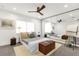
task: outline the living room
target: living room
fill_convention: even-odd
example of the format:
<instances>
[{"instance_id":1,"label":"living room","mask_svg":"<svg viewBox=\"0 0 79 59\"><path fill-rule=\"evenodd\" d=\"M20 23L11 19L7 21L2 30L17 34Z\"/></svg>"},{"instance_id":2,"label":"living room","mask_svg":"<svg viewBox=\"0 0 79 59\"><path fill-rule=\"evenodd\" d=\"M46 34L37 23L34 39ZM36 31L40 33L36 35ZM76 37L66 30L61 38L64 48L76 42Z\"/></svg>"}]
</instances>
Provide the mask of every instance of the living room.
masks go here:
<instances>
[{"instance_id":1,"label":"living room","mask_svg":"<svg viewBox=\"0 0 79 59\"><path fill-rule=\"evenodd\" d=\"M0 55L5 56L29 56L27 55L34 56L47 56L45 55L50 56L70 56L74 55L75 56L79 55L78 49L79 45L79 28L78 30L79 26L79 15L78 17L79 13L78 14L79 10L79 7L78 9L79 3L0 3L0 43L1 53ZM64 53L65 50L68 53ZM74 50L76 51L78 52L74 52ZM59 53L62 52L61 54ZM62 50L63 48L63 52Z\"/></svg>"}]
</instances>

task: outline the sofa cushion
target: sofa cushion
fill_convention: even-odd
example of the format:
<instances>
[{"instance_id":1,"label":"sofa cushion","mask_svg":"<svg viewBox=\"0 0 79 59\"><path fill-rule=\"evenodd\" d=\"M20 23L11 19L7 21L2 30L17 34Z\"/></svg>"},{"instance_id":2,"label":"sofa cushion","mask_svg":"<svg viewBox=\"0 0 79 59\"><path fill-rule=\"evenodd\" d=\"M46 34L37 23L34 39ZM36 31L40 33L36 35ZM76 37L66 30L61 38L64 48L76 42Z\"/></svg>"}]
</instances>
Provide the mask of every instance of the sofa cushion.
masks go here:
<instances>
[{"instance_id":1,"label":"sofa cushion","mask_svg":"<svg viewBox=\"0 0 79 59\"><path fill-rule=\"evenodd\" d=\"M26 32L22 32L20 33L21 39L27 39L29 36L30 35Z\"/></svg>"},{"instance_id":2,"label":"sofa cushion","mask_svg":"<svg viewBox=\"0 0 79 59\"><path fill-rule=\"evenodd\" d=\"M31 32L33 33L30 33L29 38L35 38L36 37L36 33L35 32Z\"/></svg>"}]
</instances>

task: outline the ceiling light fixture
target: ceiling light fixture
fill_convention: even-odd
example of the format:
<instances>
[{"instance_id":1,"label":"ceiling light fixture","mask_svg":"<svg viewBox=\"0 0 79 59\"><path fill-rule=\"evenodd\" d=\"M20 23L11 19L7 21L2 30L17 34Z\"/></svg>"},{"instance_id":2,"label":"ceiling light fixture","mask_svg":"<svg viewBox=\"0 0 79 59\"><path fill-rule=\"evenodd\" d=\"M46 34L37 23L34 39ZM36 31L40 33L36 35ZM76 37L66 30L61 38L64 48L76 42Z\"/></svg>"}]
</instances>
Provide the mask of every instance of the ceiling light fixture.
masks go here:
<instances>
[{"instance_id":1,"label":"ceiling light fixture","mask_svg":"<svg viewBox=\"0 0 79 59\"><path fill-rule=\"evenodd\" d=\"M67 4L63 6L66 8L69 6Z\"/></svg>"}]
</instances>

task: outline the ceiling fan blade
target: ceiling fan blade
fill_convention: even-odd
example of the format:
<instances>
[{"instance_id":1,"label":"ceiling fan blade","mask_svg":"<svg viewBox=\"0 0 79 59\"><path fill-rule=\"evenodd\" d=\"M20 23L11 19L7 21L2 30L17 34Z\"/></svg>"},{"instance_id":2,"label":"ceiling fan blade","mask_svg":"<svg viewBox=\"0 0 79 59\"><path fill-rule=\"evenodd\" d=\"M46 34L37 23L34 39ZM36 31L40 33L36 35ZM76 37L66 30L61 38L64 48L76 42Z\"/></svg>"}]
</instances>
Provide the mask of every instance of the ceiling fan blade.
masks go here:
<instances>
[{"instance_id":1,"label":"ceiling fan blade","mask_svg":"<svg viewBox=\"0 0 79 59\"><path fill-rule=\"evenodd\" d=\"M45 5L42 5L42 7L38 9L37 8L37 12L38 12L44 9L45 7Z\"/></svg>"},{"instance_id":2,"label":"ceiling fan blade","mask_svg":"<svg viewBox=\"0 0 79 59\"><path fill-rule=\"evenodd\" d=\"M37 12L41 15L43 15L43 13L39 12Z\"/></svg>"},{"instance_id":3,"label":"ceiling fan blade","mask_svg":"<svg viewBox=\"0 0 79 59\"><path fill-rule=\"evenodd\" d=\"M41 7L37 7L37 10L41 9L39 8Z\"/></svg>"}]
</instances>

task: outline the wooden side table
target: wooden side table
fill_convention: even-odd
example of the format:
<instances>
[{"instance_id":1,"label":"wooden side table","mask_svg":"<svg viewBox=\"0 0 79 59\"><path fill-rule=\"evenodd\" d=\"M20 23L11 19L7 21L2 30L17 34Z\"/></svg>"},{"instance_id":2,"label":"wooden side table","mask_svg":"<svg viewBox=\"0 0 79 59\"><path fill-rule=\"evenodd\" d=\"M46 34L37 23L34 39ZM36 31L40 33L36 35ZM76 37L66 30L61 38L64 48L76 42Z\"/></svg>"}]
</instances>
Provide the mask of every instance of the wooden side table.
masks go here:
<instances>
[{"instance_id":1,"label":"wooden side table","mask_svg":"<svg viewBox=\"0 0 79 59\"><path fill-rule=\"evenodd\" d=\"M47 54L54 49L55 49L55 42L53 41L47 41L39 43L39 51L46 55Z\"/></svg>"},{"instance_id":2,"label":"wooden side table","mask_svg":"<svg viewBox=\"0 0 79 59\"><path fill-rule=\"evenodd\" d=\"M11 38L10 41L10 45L16 45L16 38Z\"/></svg>"}]
</instances>

